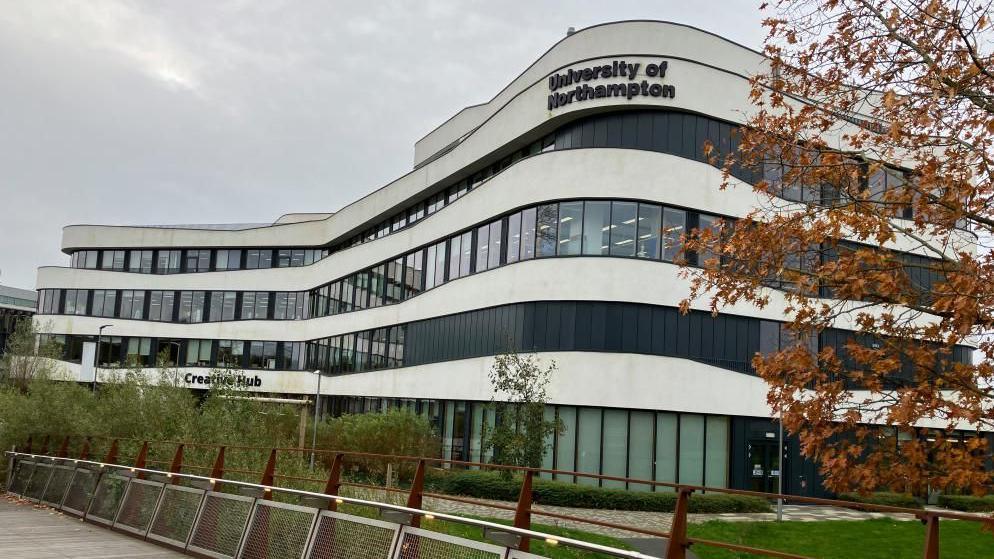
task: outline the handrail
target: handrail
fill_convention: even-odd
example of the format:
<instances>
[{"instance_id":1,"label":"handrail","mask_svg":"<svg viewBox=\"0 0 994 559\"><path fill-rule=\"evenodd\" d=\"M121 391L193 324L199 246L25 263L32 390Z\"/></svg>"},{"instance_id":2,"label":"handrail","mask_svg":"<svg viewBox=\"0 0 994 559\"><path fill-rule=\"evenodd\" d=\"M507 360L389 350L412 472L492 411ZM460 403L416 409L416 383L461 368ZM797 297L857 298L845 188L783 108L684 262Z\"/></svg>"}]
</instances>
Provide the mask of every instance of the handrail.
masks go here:
<instances>
[{"instance_id":1,"label":"handrail","mask_svg":"<svg viewBox=\"0 0 994 559\"><path fill-rule=\"evenodd\" d=\"M638 552L613 548L599 544L575 539L487 521L444 513L338 495L331 495L303 490L232 480L223 480L224 483L248 488L261 489L265 492L278 492L323 499L333 498L338 502L389 510L431 519L442 520L510 533L518 536L541 539L551 543L560 544L586 551L603 553L617 557L625 557L633 559L659 559ZM36 458L40 457L56 461L88 464L111 469L127 470L149 474L164 475L168 478L178 478L210 482L213 488L221 480L193 474L176 473L103 462L25 453L14 451L5 451L6 455Z\"/></svg>"}]
</instances>

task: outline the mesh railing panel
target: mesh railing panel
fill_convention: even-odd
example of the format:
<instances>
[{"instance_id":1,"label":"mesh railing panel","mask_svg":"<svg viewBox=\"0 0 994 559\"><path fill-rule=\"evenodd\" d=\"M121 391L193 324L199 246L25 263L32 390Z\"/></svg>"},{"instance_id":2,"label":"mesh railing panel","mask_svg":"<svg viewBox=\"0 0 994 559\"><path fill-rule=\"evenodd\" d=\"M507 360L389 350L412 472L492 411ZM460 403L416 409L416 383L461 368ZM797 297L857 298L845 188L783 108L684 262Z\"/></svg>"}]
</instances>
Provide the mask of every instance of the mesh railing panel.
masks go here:
<instances>
[{"instance_id":1,"label":"mesh railing panel","mask_svg":"<svg viewBox=\"0 0 994 559\"><path fill-rule=\"evenodd\" d=\"M205 492L201 490L190 490L170 485L165 487L161 503L149 530L147 537L185 547L191 532Z\"/></svg>"},{"instance_id":2,"label":"mesh railing panel","mask_svg":"<svg viewBox=\"0 0 994 559\"><path fill-rule=\"evenodd\" d=\"M52 473L52 464L36 464L36 466L33 474L30 479L24 492L24 497L37 501L41 499Z\"/></svg>"},{"instance_id":3,"label":"mesh railing panel","mask_svg":"<svg viewBox=\"0 0 994 559\"><path fill-rule=\"evenodd\" d=\"M140 480L132 480L120 509L115 525L144 535L154 514L163 486L162 484Z\"/></svg>"},{"instance_id":4,"label":"mesh railing panel","mask_svg":"<svg viewBox=\"0 0 994 559\"><path fill-rule=\"evenodd\" d=\"M14 473L12 477L10 486L8 492L18 495L23 495L29 483L36 466L36 463L32 461L18 460L15 465Z\"/></svg>"},{"instance_id":5,"label":"mesh railing panel","mask_svg":"<svg viewBox=\"0 0 994 559\"><path fill-rule=\"evenodd\" d=\"M240 558L245 559L301 559L306 549L313 522L317 513L316 509L281 504L263 501L257 501L251 524L241 551Z\"/></svg>"},{"instance_id":6,"label":"mesh railing panel","mask_svg":"<svg viewBox=\"0 0 994 559\"><path fill-rule=\"evenodd\" d=\"M396 559L502 559L504 554L480 543L446 536L440 534L436 535L422 531L415 533L405 530L402 535L402 539L395 556Z\"/></svg>"},{"instance_id":7,"label":"mesh railing panel","mask_svg":"<svg viewBox=\"0 0 994 559\"><path fill-rule=\"evenodd\" d=\"M94 495L87 513L87 519L105 523L113 523L122 501L128 484L129 479L111 474L105 474L99 479Z\"/></svg>"},{"instance_id":8,"label":"mesh railing panel","mask_svg":"<svg viewBox=\"0 0 994 559\"><path fill-rule=\"evenodd\" d=\"M312 538L311 548L308 554L307 559L390 559L397 528L369 524L361 519L351 520L322 514L319 519Z\"/></svg>"},{"instance_id":9,"label":"mesh railing panel","mask_svg":"<svg viewBox=\"0 0 994 559\"><path fill-rule=\"evenodd\" d=\"M96 482L97 474L91 470L87 469L77 469L76 474L71 483L62 505L62 510L67 511L82 516L86 510Z\"/></svg>"},{"instance_id":10,"label":"mesh railing panel","mask_svg":"<svg viewBox=\"0 0 994 559\"><path fill-rule=\"evenodd\" d=\"M213 557L234 558L238 550L242 535L252 510L253 499L217 493L209 493L206 497L190 543L191 548Z\"/></svg>"},{"instance_id":11,"label":"mesh railing panel","mask_svg":"<svg viewBox=\"0 0 994 559\"><path fill-rule=\"evenodd\" d=\"M68 489L74 473L74 469L63 466L58 466L53 468L52 476L44 492L41 501L55 507L60 507L63 499Z\"/></svg>"}]
</instances>

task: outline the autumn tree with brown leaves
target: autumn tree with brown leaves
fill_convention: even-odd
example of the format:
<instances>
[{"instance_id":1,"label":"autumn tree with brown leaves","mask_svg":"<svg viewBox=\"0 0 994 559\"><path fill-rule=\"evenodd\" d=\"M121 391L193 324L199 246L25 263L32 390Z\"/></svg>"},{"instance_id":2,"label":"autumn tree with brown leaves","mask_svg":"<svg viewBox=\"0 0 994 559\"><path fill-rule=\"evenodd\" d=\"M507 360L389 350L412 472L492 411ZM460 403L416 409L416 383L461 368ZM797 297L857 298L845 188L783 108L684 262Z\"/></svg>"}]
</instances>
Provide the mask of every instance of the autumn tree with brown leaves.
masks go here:
<instances>
[{"instance_id":1,"label":"autumn tree with brown leaves","mask_svg":"<svg viewBox=\"0 0 994 559\"><path fill-rule=\"evenodd\" d=\"M982 432L994 432L994 258L989 247L994 240L994 81L990 3L869 0L782 0L767 7L766 68L752 79L751 107L736 150L727 154L705 145L705 150L725 171L724 188L753 188L762 202L745 218L690 235L686 248L705 255L701 269L685 269L692 286L685 308L694 300L707 300L714 311L733 304L784 309L783 340L777 351L755 357L755 370L769 385L768 402L788 431L798 436L804 454L818 461L829 488L836 491L889 489L922 493L927 488L991 492L994 475L984 467L991 455L990 441ZM824 343L848 329L839 344Z\"/></svg>"}]
</instances>

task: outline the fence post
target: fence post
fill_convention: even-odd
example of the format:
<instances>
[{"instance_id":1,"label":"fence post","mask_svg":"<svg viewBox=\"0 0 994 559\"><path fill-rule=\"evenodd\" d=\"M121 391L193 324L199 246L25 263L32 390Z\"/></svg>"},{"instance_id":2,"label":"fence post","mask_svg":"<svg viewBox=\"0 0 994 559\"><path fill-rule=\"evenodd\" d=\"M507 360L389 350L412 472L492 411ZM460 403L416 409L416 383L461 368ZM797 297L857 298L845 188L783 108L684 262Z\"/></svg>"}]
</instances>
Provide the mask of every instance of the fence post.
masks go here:
<instances>
[{"instance_id":1,"label":"fence post","mask_svg":"<svg viewBox=\"0 0 994 559\"><path fill-rule=\"evenodd\" d=\"M68 435L64 437L59 449L57 453L57 457L63 458L67 457L68 453L68 449L70 438Z\"/></svg>"},{"instance_id":2,"label":"fence post","mask_svg":"<svg viewBox=\"0 0 994 559\"><path fill-rule=\"evenodd\" d=\"M50 436L46 434L43 439L42 446L40 453L40 454L45 455L47 455L49 446Z\"/></svg>"},{"instance_id":3,"label":"fence post","mask_svg":"<svg viewBox=\"0 0 994 559\"><path fill-rule=\"evenodd\" d=\"M274 484L274 480L277 456L277 449L272 449L261 481L261 485L268 486L263 493L263 499L270 500L271 498L271 488Z\"/></svg>"},{"instance_id":4,"label":"fence post","mask_svg":"<svg viewBox=\"0 0 994 559\"><path fill-rule=\"evenodd\" d=\"M926 531L924 549L924 559L939 559L939 517L935 514L926 514L922 519Z\"/></svg>"},{"instance_id":5,"label":"fence post","mask_svg":"<svg viewBox=\"0 0 994 559\"><path fill-rule=\"evenodd\" d=\"M220 446L210 474L212 481L212 490L216 490L217 485L219 480L223 478L224 473L225 455L226 446Z\"/></svg>"},{"instance_id":6,"label":"fence post","mask_svg":"<svg viewBox=\"0 0 994 559\"><path fill-rule=\"evenodd\" d=\"M326 485L324 493L336 497L339 495L341 484L341 472L343 460L343 455L339 453L335 455L329 476ZM329 500L328 509L332 511L337 511L337 503L334 499Z\"/></svg>"},{"instance_id":7,"label":"fence post","mask_svg":"<svg viewBox=\"0 0 994 559\"><path fill-rule=\"evenodd\" d=\"M90 437L85 437L83 445L79 457L80 460L88 460L89 456L91 441Z\"/></svg>"},{"instance_id":8,"label":"fence post","mask_svg":"<svg viewBox=\"0 0 994 559\"><path fill-rule=\"evenodd\" d=\"M514 519L514 528L530 529L532 497L532 488L534 472L528 469L524 474ZM528 552L530 549L530 538L522 536L518 548L521 551Z\"/></svg>"},{"instance_id":9,"label":"fence post","mask_svg":"<svg viewBox=\"0 0 994 559\"><path fill-rule=\"evenodd\" d=\"M669 540L666 555L667 559L686 559L686 553L688 546L686 531L687 527L687 517L689 497L693 490L682 487L678 487L678 497L672 521Z\"/></svg>"},{"instance_id":10,"label":"fence post","mask_svg":"<svg viewBox=\"0 0 994 559\"><path fill-rule=\"evenodd\" d=\"M172 462L170 466L170 474L180 473L182 469L184 453L184 443L178 443L176 449ZM178 484L180 478L176 477L170 476L172 478L171 483L174 484Z\"/></svg>"},{"instance_id":11,"label":"fence post","mask_svg":"<svg viewBox=\"0 0 994 559\"><path fill-rule=\"evenodd\" d=\"M411 491L408 498L407 505L408 508L421 509L423 502L423 494L426 462L421 458L418 463L411 487ZM421 517L417 515L413 515L411 521L411 527L419 528L421 523Z\"/></svg>"},{"instance_id":12,"label":"fence post","mask_svg":"<svg viewBox=\"0 0 994 559\"><path fill-rule=\"evenodd\" d=\"M5 486L5 489L10 487L12 481L13 473L15 466L15 461L16 459L14 454L11 454L9 460ZM16 445L12 445L11 452L17 452L17 449Z\"/></svg>"},{"instance_id":13,"label":"fence post","mask_svg":"<svg viewBox=\"0 0 994 559\"><path fill-rule=\"evenodd\" d=\"M104 460L105 463L114 464L118 460L119 446L118 439L114 439L108 452Z\"/></svg>"},{"instance_id":14,"label":"fence post","mask_svg":"<svg viewBox=\"0 0 994 559\"><path fill-rule=\"evenodd\" d=\"M141 468L145 468L147 459L148 448L149 444L148 441L144 441L142 446L139 452L134 461L134 467L137 469ZM136 472L137 479L144 479L145 477L144 472Z\"/></svg>"}]
</instances>

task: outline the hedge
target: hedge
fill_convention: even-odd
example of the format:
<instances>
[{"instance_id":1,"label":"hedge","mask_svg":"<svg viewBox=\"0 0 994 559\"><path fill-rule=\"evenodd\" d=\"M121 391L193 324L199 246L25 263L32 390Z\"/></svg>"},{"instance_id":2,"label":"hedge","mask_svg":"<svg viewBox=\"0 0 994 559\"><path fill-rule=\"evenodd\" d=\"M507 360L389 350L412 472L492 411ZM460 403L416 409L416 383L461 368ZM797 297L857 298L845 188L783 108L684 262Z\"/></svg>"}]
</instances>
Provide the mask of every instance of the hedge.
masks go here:
<instances>
[{"instance_id":1,"label":"hedge","mask_svg":"<svg viewBox=\"0 0 994 559\"><path fill-rule=\"evenodd\" d=\"M958 495L941 495L938 499L938 504L945 508L968 512L994 512L994 495L980 496Z\"/></svg>"},{"instance_id":2,"label":"hedge","mask_svg":"<svg viewBox=\"0 0 994 559\"><path fill-rule=\"evenodd\" d=\"M863 495L856 493L844 493L839 495L837 499L846 501L878 505L919 509L923 507L922 503L910 494L887 492L876 492Z\"/></svg>"},{"instance_id":3,"label":"hedge","mask_svg":"<svg viewBox=\"0 0 994 559\"><path fill-rule=\"evenodd\" d=\"M555 506L636 511L671 512L675 509L676 493L669 491L653 492L603 488L537 478L533 483L533 501L538 504ZM517 501L520 490L520 478L506 478L495 472L469 471L436 471L427 476L426 484L433 492L504 501ZM707 494L694 494L689 501L689 513L736 513L767 512L771 510L768 501L757 497L711 493Z\"/></svg>"}]
</instances>

